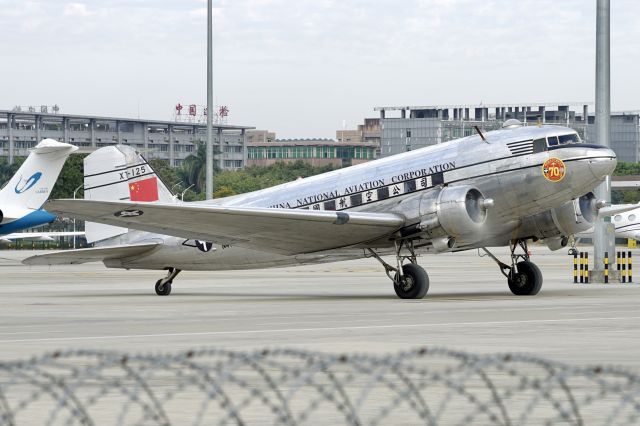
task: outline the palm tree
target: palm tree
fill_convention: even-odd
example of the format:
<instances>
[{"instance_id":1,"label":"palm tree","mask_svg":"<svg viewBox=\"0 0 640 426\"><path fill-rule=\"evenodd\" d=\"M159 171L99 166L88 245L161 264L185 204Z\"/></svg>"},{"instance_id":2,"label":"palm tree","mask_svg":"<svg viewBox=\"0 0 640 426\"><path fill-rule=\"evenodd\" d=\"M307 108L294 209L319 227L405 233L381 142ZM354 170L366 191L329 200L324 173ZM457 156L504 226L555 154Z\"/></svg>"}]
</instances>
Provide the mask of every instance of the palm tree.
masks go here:
<instances>
[{"instance_id":1,"label":"palm tree","mask_svg":"<svg viewBox=\"0 0 640 426\"><path fill-rule=\"evenodd\" d=\"M193 184L194 192L199 193L204 189L206 176L206 146L207 145L198 140L195 156L194 154L189 155L183 162L177 173L186 188ZM216 160L214 161L213 168L213 173L216 174L219 170ZM214 158L220 153L216 146L213 147Z\"/></svg>"}]
</instances>

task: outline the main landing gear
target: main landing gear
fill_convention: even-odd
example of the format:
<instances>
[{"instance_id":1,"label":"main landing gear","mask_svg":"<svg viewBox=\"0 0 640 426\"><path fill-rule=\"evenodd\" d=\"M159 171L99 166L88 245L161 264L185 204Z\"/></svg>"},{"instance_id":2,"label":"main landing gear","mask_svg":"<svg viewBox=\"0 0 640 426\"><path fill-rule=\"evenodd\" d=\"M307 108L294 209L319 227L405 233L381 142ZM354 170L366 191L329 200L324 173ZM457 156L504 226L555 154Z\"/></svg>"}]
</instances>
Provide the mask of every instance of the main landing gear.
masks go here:
<instances>
[{"instance_id":1,"label":"main landing gear","mask_svg":"<svg viewBox=\"0 0 640 426\"><path fill-rule=\"evenodd\" d=\"M507 279L509 288L514 295L535 295L540 291L543 281L542 273L538 267L530 261L529 251L528 250L527 241L518 239L510 243L511 255L511 265L507 265L496 258L493 254L483 247L482 250L496 262ZM517 253L519 248L523 253Z\"/></svg>"},{"instance_id":2,"label":"main landing gear","mask_svg":"<svg viewBox=\"0 0 640 426\"><path fill-rule=\"evenodd\" d=\"M367 249L370 255L379 261L383 266L388 277L392 280L396 294L402 299L419 299L424 297L428 291L429 287L429 279L425 270L417 264L417 258L412 241L402 240L396 243L396 256L397 264L396 268L385 261L372 249Z\"/></svg>"},{"instance_id":3,"label":"main landing gear","mask_svg":"<svg viewBox=\"0 0 640 426\"><path fill-rule=\"evenodd\" d=\"M168 268L168 273L166 277L161 279L156 282L155 287L156 294L160 296L168 296L171 292L173 279L182 271L180 269L172 268Z\"/></svg>"}]
</instances>

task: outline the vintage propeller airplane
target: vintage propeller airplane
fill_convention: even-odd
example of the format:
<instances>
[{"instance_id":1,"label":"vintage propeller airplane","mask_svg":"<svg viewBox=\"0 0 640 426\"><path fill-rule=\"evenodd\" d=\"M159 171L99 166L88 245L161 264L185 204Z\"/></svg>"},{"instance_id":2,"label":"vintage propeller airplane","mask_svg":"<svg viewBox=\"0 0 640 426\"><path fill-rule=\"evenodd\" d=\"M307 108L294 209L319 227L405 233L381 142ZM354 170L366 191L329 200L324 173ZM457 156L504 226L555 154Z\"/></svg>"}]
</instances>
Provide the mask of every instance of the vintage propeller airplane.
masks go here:
<instances>
[{"instance_id":1,"label":"vintage propeller airplane","mask_svg":"<svg viewBox=\"0 0 640 426\"><path fill-rule=\"evenodd\" d=\"M542 273L529 259L528 240L544 240L552 251L565 246L570 235L590 228L603 206L590 192L614 170L617 161L613 151L602 146L583 144L574 129L556 126L524 126L516 120L508 120L503 129L471 136L241 195L207 201L188 203L178 202L143 158L129 146L104 147L85 159L85 200L52 200L47 207L50 212L89 221L86 228L87 240L96 243L94 248L46 254L25 259L25 264L64 264L101 261L108 267L168 270L167 275L155 284L157 295L169 295L173 281L181 270L234 270L327 262L372 256L382 264L400 298L423 298L430 288L426 270L417 263L418 254L483 249L498 265L515 295L535 295L542 286ZM510 262L501 262L486 247L511 246ZM395 261L389 264L381 256L395 254Z\"/></svg>"}]
</instances>

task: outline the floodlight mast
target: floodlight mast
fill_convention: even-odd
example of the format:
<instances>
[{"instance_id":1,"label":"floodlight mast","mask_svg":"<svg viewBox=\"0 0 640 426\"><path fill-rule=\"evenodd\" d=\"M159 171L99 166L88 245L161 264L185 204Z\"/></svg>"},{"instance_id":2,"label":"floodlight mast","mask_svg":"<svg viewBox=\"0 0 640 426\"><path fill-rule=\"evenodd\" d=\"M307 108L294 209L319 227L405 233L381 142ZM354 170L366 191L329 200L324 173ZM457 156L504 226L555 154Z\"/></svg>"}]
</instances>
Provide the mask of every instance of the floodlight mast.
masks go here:
<instances>
[{"instance_id":1,"label":"floodlight mast","mask_svg":"<svg viewBox=\"0 0 640 426\"><path fill-rule=\"evenodd\" d=\"M595 126L596 142L610 149L610 0L597 0L596 54L596 105ZM598 218L595 223L594 234L594 272L598 273L604 270L604 251L608 252L611 259L615 248L615 236L611 229L610 218ZM595 189L597 200L603 200L607 203L611 203L611 177L607 176L605 181ZM588 117L584 117L586 121L588 124Z\"/></svg>"},{"instance_id":2,"label":"floodlight mast","mask_svg":"<svg viewBox=\"0 0 640 426\"><path fill-rule=\"evenodd\" d=\"M206 199L213 199L213 130L212 126L213 110L213 77L212 73L213 69L212 52L213 37L212 36L212 0L208 0L207 17L207 132L206 155L206 180L205 185Z\"/></svg>"}]
</instances>

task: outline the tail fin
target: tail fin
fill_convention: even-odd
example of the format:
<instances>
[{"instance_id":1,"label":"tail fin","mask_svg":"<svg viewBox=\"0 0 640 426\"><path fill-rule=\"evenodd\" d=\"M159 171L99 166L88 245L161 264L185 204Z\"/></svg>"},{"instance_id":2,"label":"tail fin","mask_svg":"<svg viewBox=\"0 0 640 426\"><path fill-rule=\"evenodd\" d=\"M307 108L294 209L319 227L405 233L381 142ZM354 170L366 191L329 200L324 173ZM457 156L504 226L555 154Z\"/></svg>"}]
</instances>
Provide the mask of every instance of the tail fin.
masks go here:
<instances>
[{"instance_id":1,"label":"tail fin","mask_svg":"<svg viewBox=\"0 0 640 426\"><path fill-rule=\"evenodd\" d=\"M129 200L139 202L177 202L176 199L144 158L134 148L124 145L119 145L100 148L85 158L84 163L84 199L115 201ZM85 228L87 241L91 243L127 233L129 229L100 224L87 222Z\"/></svg>"},{"instance_id":2,"label":"tail fin","mask_svg":"<svg viewBox=\"0 0 640 426\"><path fill-rule=\"evenodd\" d=\"M0 205L7 206L16 209L26 208L35 210L40 209L49 196L52 189L68 156L79 147L49 139L44 139L35 147L10 181L0 192Z\"/></svg>"}]
</instances>

